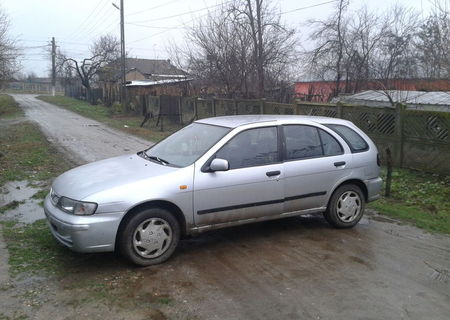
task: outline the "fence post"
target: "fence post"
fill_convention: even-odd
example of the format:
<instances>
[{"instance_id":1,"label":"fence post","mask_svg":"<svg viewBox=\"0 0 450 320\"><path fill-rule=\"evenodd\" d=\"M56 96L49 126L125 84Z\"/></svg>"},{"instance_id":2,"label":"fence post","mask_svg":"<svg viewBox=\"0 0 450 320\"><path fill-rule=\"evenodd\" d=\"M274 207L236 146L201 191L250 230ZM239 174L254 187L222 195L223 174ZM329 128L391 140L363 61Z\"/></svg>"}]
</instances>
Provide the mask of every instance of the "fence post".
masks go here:
<instances>
[{"instance_id":1,"label":"fence post","mask_svg":"<svg viewBox=\"0 0 450 320\"><path fill-rule=\"evenodd\" d=\"M395 124L396 132L395 130L396 138L395 160L398 167L402 167L403 157L403 115L404 105L397 103L395 107L396 112L395 115Z\"/></svg>"},{"instance_id":2,"label":"fence post","mask_svg":"<svg viewBox=\"0 0 450 320\"><path fill-rule=\"evenodd\" d=\"M266 99L265 98L261 98L260 101L260 114L265 114L265 103Z\"/></svg>"},{"instance_id":3,"label":"fence post","mask_svg":"<svg viewBox=\"0 0 450 320\"><path fill-rule=\"evenodd\" d=\"M303 115L303 113L301 111L301 104L297 103L296 104L296 108L295 106L296 114L299 115Z\"/></svg>"},{"instance_id":4,"label":"fence post","mask_svg":"<svg viewBox=\"0 0 450 320\"><path fill-rule=\"evenodd\" d=\"M212 107L213 117L216 117L216 100L214 97L212 100Z\"/></svg>"},{"instance_id":5,"label":"fence post","mask_svg":"<svg viewBox=\"0 0 450 320\"><path fill-rule=\"evenodd\" d=\"M339 102L337 102L336 105L337 118L343 119L343 107L341 103Z\"/></svg>"},{"instance_id":6,"label":"fence post","mask_svg":"<svg viewBox=\"0 0 450 320\"><path fill-rule=\"evenodd\" d=\"M234 100L234 114L237 115L238 113L238 102L235 98Z\"/></svg>"},{"instance_id":7,"label":"fence post","mask_svg":"<svg viewBox=\"0 0 450 320\"><path fill-rule=\"evenodd\" d=\"M193 102L194 104L194 120L198 120L198 112L197 103L198 97L195 97Z\"/></svg>"},{"instance_id":8,"label":"fence post","mask_svg":"<svg viewBox=\"0 0 450 320\"><path fill-rule=\"evenodd\" d=\"M178 98L179 115L179 121L182 126L183 124L182 109L182 98L180 95Z\"/></svg>"}]
</instances>

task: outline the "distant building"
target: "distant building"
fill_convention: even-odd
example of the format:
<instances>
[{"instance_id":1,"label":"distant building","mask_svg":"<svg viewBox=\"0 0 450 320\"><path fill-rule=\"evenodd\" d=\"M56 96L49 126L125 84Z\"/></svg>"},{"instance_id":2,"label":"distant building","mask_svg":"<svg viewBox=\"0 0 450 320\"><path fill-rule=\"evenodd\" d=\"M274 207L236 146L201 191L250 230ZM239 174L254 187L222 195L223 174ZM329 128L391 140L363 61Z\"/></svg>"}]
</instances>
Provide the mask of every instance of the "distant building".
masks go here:
<instances>
[{"instance_id":1,"label":"distant building","mask_svg":"<svg viewBox=\"0 0 450 320\"><path fill-rule=\"evenodd\" d=\"M159 95L163 94L180 96L189 94L189 82L192 81L186 72L176 67L168 60L126 58L126 87L131 94L148 95ZM104 67L100 73L99 79L100 85L103 89L105 98L110 101L117 101L121 82L121 74L120 69L117 64L111 64Z\"/></svg>"},{"instance_id":2,"label":"distant building","mask_svg":"<svg viewBox=\"0 0 450 320\"><path fill-rule=\"evenodd\" d=\"M22 91L40 93L51 93L52 89L52 79L48 77L36 77L34 78L29 78L22 80L13 80L8 83L7 88L14 91ZM65 92L59 80L57 80L55 88L56 88L56 92Z\"/></svg>"},{"instance_id":3,"label":"distant building","mask_svg":"<svg viewBox=\"0 0 450 320\"><path fill-rule=\"evenodd\" d=\"M393 80L383 81L374 80L366 81L349 81L341 80L339 86L340 93L348 93L352 94L367 90L378 90L382 89L395 90L418 91L450 91L450 80L446 79L435 80L425 79L391 79ZM295 82L295 92L296 98L304 101L321 102L328 102L333 98L336 86L336 81L308 81L304 82Z\"/></svg>"},{"instance_id":4,"label":"distant building","mask_svg":"<svg viewBox=\"0 0 450 320\"><path fill-rule=\"evenodd\" d=\"M394 107L391 103L400 103L405 104L407 109L413 109L431 111L437 111L450 112L450 91L429 92L419 91L413 91L391 90L386 91L368 90L352 95L344 96L340 96L333 99L332 102L340 102L348 104L360 105L372 107Z\"/></svg>"}]
</instances>

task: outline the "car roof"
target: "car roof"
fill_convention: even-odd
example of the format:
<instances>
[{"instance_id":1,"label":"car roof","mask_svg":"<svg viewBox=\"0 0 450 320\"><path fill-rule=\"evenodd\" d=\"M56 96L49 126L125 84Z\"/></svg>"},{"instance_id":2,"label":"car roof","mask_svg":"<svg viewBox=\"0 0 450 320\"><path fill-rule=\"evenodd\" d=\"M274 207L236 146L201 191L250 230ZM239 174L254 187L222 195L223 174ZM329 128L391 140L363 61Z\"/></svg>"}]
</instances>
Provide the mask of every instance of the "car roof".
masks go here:
<instances>
[{"instance_id":1,"label":"car roof","mask_svg":"<svg viewBox=\"0 0 450 320\"><path fill-rule=\"evenodd\" d=\"M194 122L220 126L231 128L236 128L245 125L263 122L276 122L273 124L281 124L292 123L307 124L313 122L324 124L348 124L349 122L345 120L335 118L315 116L293 115L235 115L231 116L222 116L202 119Z\"/></svg>"}]
</instances>

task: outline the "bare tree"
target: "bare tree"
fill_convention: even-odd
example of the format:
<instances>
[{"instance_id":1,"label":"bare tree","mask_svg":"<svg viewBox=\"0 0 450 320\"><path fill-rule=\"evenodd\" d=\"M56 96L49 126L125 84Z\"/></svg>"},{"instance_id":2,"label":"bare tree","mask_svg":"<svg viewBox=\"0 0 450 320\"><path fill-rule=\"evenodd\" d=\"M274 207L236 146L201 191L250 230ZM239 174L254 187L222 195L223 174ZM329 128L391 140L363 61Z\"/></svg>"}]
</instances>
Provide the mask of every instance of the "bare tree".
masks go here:
<instances>
[{"instance_id":1,"label":"bare tree","mask_svg":"<svg viewBox=\"0 0 450 320\"><path fill-rule=\"evenodd\" d=\"M289 71L291 63L295 62L297 42L294 30L290 29L281 23L279 14L275 9L270 7L262 0L248 1L225 3L216 13L212 12L201 22L189 29L186 38L186 46L182 48L178 47L170 51L178 53L174 60L177 61L184 60L188 71L203 81L206 86L216 88L224 88L223 94L230 97L240 96L247 97L264 97L267 82L271 85L278 82ZM181 51L183 58L179 59Z\"/></svg>"},{"instance_id":2,"label":"bare tree","mask_svg":"<svg viewBox=\"0 0 450 320\"><path fill-rule=\"evenodd\" d=\"M17 59L19 55L19 51L16 44L15 40L11 38L9 34L10 24L8 17L0 7L0 81L8 80L17 72L19 68L19 64Z\"/></svg>"},{"instance_id":3,"label":"bare tree","mask_svg":"<svg viewBox=\"0 0 450 320\"><path fill-rule=\"evenodd\" d=\"M200 23L189 31L186 39L191 43L185 51L188 55L188 67L191 72L208 85L218 87L224 87L226 95L233 96L238 92L248 92L247 88L248 66L251 60L248 45L250 39L246 33L240 32L238 25L234 23L235 16L229 14L224 18L221 19L212 14L209 18Z\"/></svg>"},{"instance_id":4,"label":"bare tree","mask_svg":"<svg viewBox=\"0 0 450 320\"><path fill-rule=\"evenodd\" d=\"M120 53L120 48L119 41L113 36L107 35L99 38L98 40L94 42L90 49L91 56L80 61L69 57L60 51L57 60L59 61L58 66L59 74L63 74L67 77L69 77L73 74L75 74L86 89L88 99L91 97L92 81L104 65L118 60Z\"/></svg>"},{"instance_id":5,"label":"bare tree","mask_svg":"<svg viewBox=\"0 0 450 320\"><path fill-rule=\"evenodd\" d=\"M416 55L414 47L414 38L420 22L415 12L407 8L396 5L388 11L384 17L384 25L382 37L378 46L372 67L376 78L385 82L385 87L390 88L389 81L392 79L411 78L417 76L418 72L416 60Z\"/></svg>"},{"instance_id":6,"label":"bare tree","mask_svg":"<svg viewBox=\"0 0 450 320\"><path fill-rule=\"evenodd\" d=\"M431 78L450 78L450 14L447 2L440 1L436 0L433 7L433 11L430 16L426 19L420 27L418 34L417 32L416 48L418 52L418 59L420 63L422 75Z\"/></svg>"},{"instance_id":7,"label":"bare tree","mask_svg":"<svg viewBox=\"0 0 450 320\"><path fill-rule=\"evenodd\" d=\"M247 0L246 2L240 1L235 1L231 6L230 11L234 13L238 18L242 31L250 35L251 39L252 47L253 64L256 71L257 92L257 96L263 97L265 93L266 75L275 81L275 74L283 74L287 69L289 64L293 63L296 57L297 41L295 37L295 30L288 27L281 22L281 16L277 9L270 6L268 1L260 0Z\"/></svg>"},{"instance_id":8,"label":"bare tree","mask_svg":"<svg viewBox=\"0 0 450 320\"><path fill-rule=\"evenodd\" d=\"M320 74L323 79L334 77L335 83L334 96L338 95L340 90L340 86L343 70L343 61L345 50L345 42L348 25L348 21L344 15L349 4L348 0L339 0L335 12L327 20L313 20L308 22L315 28L309 39L316 43L314 48L306 53L309 58L310 68L313 73Z\"/></svg>"},{"instance_id":9,"label":"bare tree","mask_svg":"<svg viewBox=\"0 0 450 320\"><path fill-rule=\"evenodd\" d=\"M417 49L415 45L418 27L421 23L416 13L410 9L396 5L381 15L369 12L365 6L354 13L349 13L345 11L348 2L341 0L338 5L334 14L325 20L313 21L314 29L309 38L315 42L313 49L306 52L309 69L314 78L335 81L333 96L337 96L342 89L348 94L374 85L381 90L392 89L392 80L416 77L420 74L417 61ZM346 85L342 86L343 78Z\"/></svg>"},{"instance_id":10,"label":"bare tree","mask_svg":"<svg viewBox=\"0 0 450 320\"><path fill-rule=\"evenodd\" d=\"M350 18L347 37L344 41L344 66L343 66L346 84L345 89L345 93L353 93L358 91L361 86L366 86L372 75L371 65L374 58L374 52L377 48L383 36L385 27L379 16L369 12L366 5L356 12L354 16Z\"/></svg>"}]
</instances>

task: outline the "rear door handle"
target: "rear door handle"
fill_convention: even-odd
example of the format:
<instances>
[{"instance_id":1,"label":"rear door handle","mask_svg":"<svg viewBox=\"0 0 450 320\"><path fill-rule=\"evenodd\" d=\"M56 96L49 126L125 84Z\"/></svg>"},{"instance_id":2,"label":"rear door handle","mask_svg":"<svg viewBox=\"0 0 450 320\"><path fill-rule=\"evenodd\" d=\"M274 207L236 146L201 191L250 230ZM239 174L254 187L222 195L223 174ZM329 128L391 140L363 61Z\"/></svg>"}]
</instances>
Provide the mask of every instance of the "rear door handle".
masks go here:
<instances>
[{"instance_id":1,"label":"rear door handle","mask_svg":"<svg viewBox=\"0 0 450 320\"><path fill-rule=\"evenodd\" d=\"M345 161L341 161L339 162L335 162L334 165L336 167L343 166L347 163Z\"/></svg>"},{"instance_id":2,"label":"rear door handle","mask_svg":"<svg viewBox=\"0 0 450 320\"><path fill-rule=\"evenodd\" d=\"M282 173L279 171L268 171L270 172L266 172L266 174L268 177L280 175Z\"/></svg>"}]
</instances>

